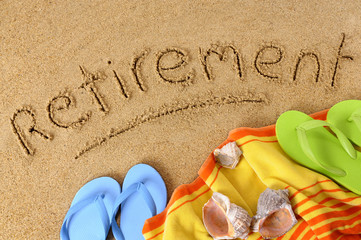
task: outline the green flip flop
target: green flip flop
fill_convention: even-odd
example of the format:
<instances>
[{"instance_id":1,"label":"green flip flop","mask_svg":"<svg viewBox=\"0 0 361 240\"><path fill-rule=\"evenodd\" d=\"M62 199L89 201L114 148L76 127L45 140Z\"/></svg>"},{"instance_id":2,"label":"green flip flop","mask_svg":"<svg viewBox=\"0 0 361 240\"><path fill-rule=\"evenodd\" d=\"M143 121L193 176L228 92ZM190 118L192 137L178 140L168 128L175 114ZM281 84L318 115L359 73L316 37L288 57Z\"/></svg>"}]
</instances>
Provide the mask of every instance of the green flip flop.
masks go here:
<instances>
[{"instance_id":1,"label":"green flip flop","mask_svg":"<svg viewBox=\"0 0 361 240\"><path fill-rule=\"evenodd\" d=\"M299 111L287 111L280 116L276 123L276 135L280 145L285 152L295 161L304 166L331 178L340 184L357 194L361 195L361 177L360 173L361 167L361 153L355 150L353 146L346 136L337 128L327 122L319 120L315 120L309 116ZM335 135L328 131L325 126L332 130Z\"/></svg>"},{"instance_id":2,"label":"green flip flop","mask_svg":"<svg viewBox=\"0 0 361 240\"><path fill-rule=\"evenodd\" d=\"M355 144L361 147L361 100L346 100L336 104L331 108L327 114L327 122L328 122L335 126L340 130Z\"/></svg>"}]
</instances>

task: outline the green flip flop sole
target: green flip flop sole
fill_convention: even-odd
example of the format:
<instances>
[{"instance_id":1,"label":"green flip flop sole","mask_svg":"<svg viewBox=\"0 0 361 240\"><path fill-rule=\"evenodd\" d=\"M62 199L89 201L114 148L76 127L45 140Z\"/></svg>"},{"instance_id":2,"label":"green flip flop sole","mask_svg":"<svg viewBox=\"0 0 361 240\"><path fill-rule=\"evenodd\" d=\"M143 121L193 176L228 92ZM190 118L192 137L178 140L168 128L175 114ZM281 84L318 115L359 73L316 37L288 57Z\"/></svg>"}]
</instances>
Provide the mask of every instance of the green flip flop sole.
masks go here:
<instances>
[{"instance_id":1,"label":"green flip flop sole","mask_svg":"<svg viewBox=\"0 0 361 240\"><path fill-rule=\"evenodd\" d=\"M348 189L357 194L361 195L361 153L355 150L345 135L335 127L328 123L320 120L315 120L309 116L299 111L289 111L282 114L276 122L276 135L280 145L285 152L296 162L310 169L318 172L326 176L331 178ZM330 127L336 136L327 130L324 126Z\"/></svg>"},{"instance_id":2,"label":"green flip flop sole","mask_svg":"<svg viewBox=\"0 0 361 240\"><path fill-rule=\"evenodd\" d=\"M329 111L327 115L327 121L335 126L340 130L355 144L361 147L361 100L347 100L338 103L333 106Z\"/></svg>"}]
</instances>

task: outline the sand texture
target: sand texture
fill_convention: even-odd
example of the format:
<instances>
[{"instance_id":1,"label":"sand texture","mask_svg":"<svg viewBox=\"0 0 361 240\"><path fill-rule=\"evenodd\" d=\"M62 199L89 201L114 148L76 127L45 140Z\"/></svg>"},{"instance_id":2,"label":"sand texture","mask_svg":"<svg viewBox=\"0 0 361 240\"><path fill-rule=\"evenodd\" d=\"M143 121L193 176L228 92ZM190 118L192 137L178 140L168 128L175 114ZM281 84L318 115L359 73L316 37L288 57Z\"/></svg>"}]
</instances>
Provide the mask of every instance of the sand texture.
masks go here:
<instances>
[{"instance_id":1,"label":"sand texture","mask_svg":"<svg viewBox=\"0 0 361 240\"><path fill-rule=\"evenodd\" d=\"M361 39L361 5L356 1L331 0L327 1L253 1L249 0L213 1L106 1L101 0L77 1L34 0L20 1L2 0L0 4L0 230L0 239L58 239L61 224L75 194L86 182L101 176L111 176L121 183L127 171L136 163L147 163L156 168L164 178L170 195L178 185L192 182L204 160L227 136L229 131L238 127L258 127L274 124L281 112L292 109L310 113L325 109L344 99L360 99Z\"/></svg>"}]
</instances>

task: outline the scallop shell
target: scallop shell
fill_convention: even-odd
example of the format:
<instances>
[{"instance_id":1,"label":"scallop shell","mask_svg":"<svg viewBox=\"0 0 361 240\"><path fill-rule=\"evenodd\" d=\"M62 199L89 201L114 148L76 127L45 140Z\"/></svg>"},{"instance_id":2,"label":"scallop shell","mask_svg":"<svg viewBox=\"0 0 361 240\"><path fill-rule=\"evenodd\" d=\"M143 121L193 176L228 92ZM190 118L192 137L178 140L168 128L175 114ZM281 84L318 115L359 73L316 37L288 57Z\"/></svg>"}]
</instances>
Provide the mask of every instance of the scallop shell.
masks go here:
<instances>
[{"instance_id":1,"label":"scallop shell","mask_svg":"<svg viewBox=\"0 0 361 240\"><path fill-rule=\"evenodd\" d=\"M230 142L222 147L221 149L216 149L214 150L214 154L216 161L220 163L222 166L233 169L234 168L235 168L239 161L242 154L242 152L237 145L236 142Z\"/></svg>"},{"instance_id":2,"label":"scallop shell","mask_svg":"<svg viewBox=\"0 0 361 240\"><path fill-rule=\"evenodd\" d=\"M250 231L251 218L248 214L246 210L235 204L231 203L228 197L220 193L214 192L212 197L204 206L202 210L203 214L203 222L208 232L215 240L222 239L234 239L239 238L246 239Z\"/></svg>"},{"instance_id":3,"label":"scallop shell","mask_svg":"<svg viewBox=\"0 0 361 240\"><path fill-rule=\"evenodd\" d=\"M292 207L288 198L289 193L287 189L283 190L274 190L267 188L260 196L258 201L257 212L256 216L253 217L252 222L252 232L259 232L263 238L267 239L274 238L284 235L287 232L297 223L297 221L293 212Z\"/></svg>"}]
</instances>

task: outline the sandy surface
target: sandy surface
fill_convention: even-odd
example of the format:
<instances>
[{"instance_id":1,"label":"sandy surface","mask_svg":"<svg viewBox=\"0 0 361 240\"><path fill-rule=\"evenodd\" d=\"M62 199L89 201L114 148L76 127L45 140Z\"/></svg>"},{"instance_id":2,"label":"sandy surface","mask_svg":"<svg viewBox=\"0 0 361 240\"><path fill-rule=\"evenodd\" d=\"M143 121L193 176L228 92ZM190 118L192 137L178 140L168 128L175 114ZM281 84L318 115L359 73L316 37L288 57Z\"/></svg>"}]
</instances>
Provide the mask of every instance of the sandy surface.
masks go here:
<instances>
[{"instance_id":1,"label":"sandy surface","mask_svg":"<svg viewBox=\"0 0 361 240\"><path fill-rule=\"evenodd\" d=\"M16 1L2 0L0 6L0 239L58 239L61 224L75 194L83 184L97 177L110 175L121 183L128 169L138 163L147 163L156 168L164 178L170 195L177 186L194 180L201 165L211 151L226 138L229 131L240 126L259 127L275 123L279 115L286 110L295 109L310 113L325 109L342 100L349 99L360 99L361 35L361 11L359 3L348 1L240 1L118 1Z\"/></svg>"}]
</instances>

